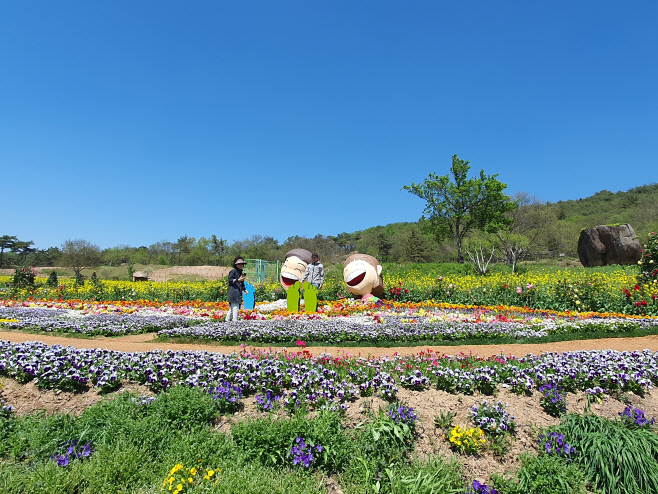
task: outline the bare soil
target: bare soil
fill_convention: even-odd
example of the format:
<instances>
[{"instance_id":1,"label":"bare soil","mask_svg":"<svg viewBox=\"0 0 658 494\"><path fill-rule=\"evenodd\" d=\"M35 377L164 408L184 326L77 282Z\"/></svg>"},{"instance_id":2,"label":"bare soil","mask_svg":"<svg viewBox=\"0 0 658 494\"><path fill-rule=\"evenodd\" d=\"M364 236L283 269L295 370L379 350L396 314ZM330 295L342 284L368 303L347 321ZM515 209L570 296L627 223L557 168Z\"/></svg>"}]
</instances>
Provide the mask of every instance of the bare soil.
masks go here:
<instances>
[{"instance_id":1,"label":"bare soil","mask_svg":"<svg viewBox=\"0 0 658 494\"><path fill-rule=\"evenodd\" d=\"M209 280L216 280L228 276L231 268L227 267L213 266L175 266L173 267L156 270L149 274L149 280L159 282L164 282L172 279L176 279L181 276L197 276Z\"/></svg>"}]
</instances>

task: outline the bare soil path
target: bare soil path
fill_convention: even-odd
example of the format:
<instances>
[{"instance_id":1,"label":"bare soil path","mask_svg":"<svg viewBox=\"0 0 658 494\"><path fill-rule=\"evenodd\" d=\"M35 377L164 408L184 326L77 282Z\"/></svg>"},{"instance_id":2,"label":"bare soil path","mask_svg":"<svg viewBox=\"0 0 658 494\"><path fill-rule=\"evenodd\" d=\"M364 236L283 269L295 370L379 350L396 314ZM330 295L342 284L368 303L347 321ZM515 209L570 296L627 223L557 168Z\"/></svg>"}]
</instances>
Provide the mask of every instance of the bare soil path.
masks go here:
<instances>
[{"instance_id":1,"label":"bare soil path","mask_svg":"<svg viewBox=\"0 0 658 494\"><path fill-rule=\"evenodd\" d=\"M582 350L610 350L626 351L645 350L658 351L658 334L643 337L629 338L606 338L602 339L569 341L553 343L493 345L394 347L383 348L371 347L332 347L312 346L305 349L314 355L328 353L334 355L345 354L377 357L396 354L409 355L428 349L439 354L455 355L461 353L471 353L485 357L499 354L522 356L531 353L537 355L547 352L562 352ZM154 334L143 334L118 337L96 337L87 339L15 332L0 332L0 339L13 342L40 341L49 345L57 344L79 348L98 348L128 352L139 352L155 350L204 350L212 352L229 353L240 351L241 346L226 346L198 343L176 343L157 341ZM245 349L269 349L269 345L245 345ZM290 346L287 350L301 350L299 346Z\"/></svg>"}]
</instances>

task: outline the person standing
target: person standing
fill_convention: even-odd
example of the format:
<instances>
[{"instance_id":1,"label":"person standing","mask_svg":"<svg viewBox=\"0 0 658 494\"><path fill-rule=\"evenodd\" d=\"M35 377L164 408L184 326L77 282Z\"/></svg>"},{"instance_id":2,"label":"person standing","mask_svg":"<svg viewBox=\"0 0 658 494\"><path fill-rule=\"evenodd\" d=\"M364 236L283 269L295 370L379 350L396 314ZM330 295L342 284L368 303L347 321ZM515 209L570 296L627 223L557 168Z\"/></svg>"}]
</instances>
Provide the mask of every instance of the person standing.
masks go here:
<instances>
[{"instance_id":1,"label":"person standing","mask_svg":"<svg viewBox=\"0 0 658 494\"><path fill-rule=\"evenodd\" d=\"M248 292L245 287L244 282L246 275L243 271L245 264L243 257L239 256L235 258L233 265L234 269L231 270L228 277L228 297L230 306L225 320L228 321L232 320L237 322L238 318L238 312L242 302L242 295L243 293L247 294Z\"/></svg>"},{"instance_id":2,"label":"person standing","mask_svg":"<svg viewBox=\"0 0 658 494\"><path fill-rule=\"evenodd\" d=\"M308 279L309 283L314 286L318 289L321 289L324 283L325 277L324 267L319 261L319 254L313 253L311 257L311 263L307 267L303 276L301 280L301 285Z\"/></svg>"}]
</instances>

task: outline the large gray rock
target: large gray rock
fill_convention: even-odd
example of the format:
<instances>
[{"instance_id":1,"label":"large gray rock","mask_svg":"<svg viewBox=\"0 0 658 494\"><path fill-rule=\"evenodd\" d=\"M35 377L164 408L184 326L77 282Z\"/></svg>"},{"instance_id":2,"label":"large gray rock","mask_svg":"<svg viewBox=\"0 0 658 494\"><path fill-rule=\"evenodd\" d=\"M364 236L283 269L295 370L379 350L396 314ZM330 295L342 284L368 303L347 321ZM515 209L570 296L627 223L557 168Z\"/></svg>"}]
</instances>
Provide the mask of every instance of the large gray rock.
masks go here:
<instances>
[{"instance_id":1,"label":"large gray rock","mask_svg":"<svg viewBox=\"0 0 658 494\"><path fill-rule=\"evenodd\" d=\"M583 266L588 267L610 265L614 264L625 265L637 264L641 256L641 246L632 227L628 224L612 226L603 225L582 230L578 242L578 255Z\"/></svg>"}]
</instances>

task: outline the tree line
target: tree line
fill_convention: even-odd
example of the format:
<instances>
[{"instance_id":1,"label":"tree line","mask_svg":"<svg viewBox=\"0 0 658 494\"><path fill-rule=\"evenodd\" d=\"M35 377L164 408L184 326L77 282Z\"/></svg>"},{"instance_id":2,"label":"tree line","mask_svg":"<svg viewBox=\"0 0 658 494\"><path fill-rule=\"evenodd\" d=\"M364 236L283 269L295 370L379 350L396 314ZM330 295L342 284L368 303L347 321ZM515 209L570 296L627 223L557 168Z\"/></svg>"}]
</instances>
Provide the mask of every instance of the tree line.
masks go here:
<instances>
[{"instance_id":1,"label":"tree line","mask_svg":"<svg viewBox=\"0 0 658 494\"><path fill-rule=\"evenodd\" d=\"M658 230L658 184L654 183L615 193L604 190L588 198L551 203L542 201L526 192L518 192L510 196L503 194L507 185L497 180L497 175L486 175L482 169L479 175L469 178L470 164L454 155L449 174L442 176L431 173L423 183L402 186L405 190L425 201L424 213L417 222L396 223L333 236L319 234L312 238L295 236L281 242L270 236L255 235L232 243L214 234L207 237L180 236L176 241L163 240L147 246L135 247L123 244L104 249L84 239L67 240L60 246L36 250L32 241L24 241L10 235L0 236L0 267L33 266L85 266L133 264L172 265L208 265L229 266L235 256L272 261L282 261L287 251L294 248L304 248L319 254L325 263L339 262L352 252L370 254L382 262L405 263L478 261L481 257L489 257L514 267L522 260L562 256L577 257L577 240L581 229L604 224L630 223L641 240L650 232Z\"/></svg>"}]
</instances>

